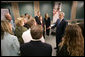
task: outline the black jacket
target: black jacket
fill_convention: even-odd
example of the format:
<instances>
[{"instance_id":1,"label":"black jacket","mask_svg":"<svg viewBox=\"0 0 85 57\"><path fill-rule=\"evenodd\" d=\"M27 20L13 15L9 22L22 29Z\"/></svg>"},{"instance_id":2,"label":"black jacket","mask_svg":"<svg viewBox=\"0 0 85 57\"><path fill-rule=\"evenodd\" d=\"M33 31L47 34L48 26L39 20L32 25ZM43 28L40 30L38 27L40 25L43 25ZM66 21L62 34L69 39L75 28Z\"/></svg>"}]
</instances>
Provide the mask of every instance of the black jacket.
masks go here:
<instances>
[{"instance_id":1,"label":"black jacket","mask_svg":"<svg viewBox=\"0 0 85 57\"><path fill-rule=\"evenodd\" d=\"M47 21L45 17L44 20L45 24L47 29L51 24L50 18L47 19Z\"/></svg>"},{"instance_id":2,"label":"black jacket","mask_svg":"<svg viewBox=\"0 0 85 57\"><path fill-rule=\"evenodd\" d=\"M52 28L55 28L56 26L56 37L59 41L60 38L60 41L64 34L65 30L65 29L68 24L68 22L63 19L60 23L58 27L58 23L59 19L58 19L55 24Z\"/></svg>"},{"instance_id":3,"label":"black jacket","mask_svg":"<svg viewBox=\"0 0 85 57\"><path fill-rule=\"evenodd\" d=\"M29 25L27 23L23 26L26 27L28 29L29 29Z\"/></svg>"},{"instance_id":4,"label":"black jacket","mask_svg":"<svg viewBox=\"0 0 85 57\"><path fill-rule=\"evenodd\" d=\"M57 56L70 56L69 52L67 51L67 47L68 46L64 45L63 46L59 52L58 52Z\"/></svg>"},{"instance_id":5,"label":"black jacket","mask_svg":"<svg viewBox=\"0 0 85 57\"><path fill-rule=\"evenodd\" d=\"M20 49L21 51L21 55L24 56L51 56L52 54L52 49L51 45L44 43L43 43L40 41L31 41L28 43L24 43L26 44L21 45Z\"/></svg>"},{"instance_id":6,"label":"black jacket","mask_svg":"<svg viewBox=\"0 0 85 57\"><path fill-rule=\"evenodd\" d=\"M40 25L41 24L38 16L36 16L35 19L38 25L39 24Z\"/></svg>"}]
</instances>

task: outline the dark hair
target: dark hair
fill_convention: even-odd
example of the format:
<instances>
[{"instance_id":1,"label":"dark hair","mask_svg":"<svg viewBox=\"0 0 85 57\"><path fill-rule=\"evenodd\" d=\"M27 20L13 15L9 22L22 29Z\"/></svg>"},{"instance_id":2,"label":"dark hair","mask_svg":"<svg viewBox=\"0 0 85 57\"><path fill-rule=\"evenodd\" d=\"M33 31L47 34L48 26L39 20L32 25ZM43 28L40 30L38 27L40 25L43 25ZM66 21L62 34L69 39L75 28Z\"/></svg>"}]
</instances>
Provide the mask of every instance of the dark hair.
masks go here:
<instances>
[{"instance_id":1,"label":"dark hair","mask_svg":"<svg viewBox=\"0 0 85 57\"><path fill-rule=\"evenodd\" d=\"M58 5L61 5L61 3L58 3Z\"/></svg>"},{"instance_id":2,"label":"dark hair","mask_svg":"<svg viewBox=\"0 0 85 57\"><path fill-rule=\"evenodd\" d=\"M25 13L25 17L27 14L29 13Z\"/></svg>"}]
</instances>

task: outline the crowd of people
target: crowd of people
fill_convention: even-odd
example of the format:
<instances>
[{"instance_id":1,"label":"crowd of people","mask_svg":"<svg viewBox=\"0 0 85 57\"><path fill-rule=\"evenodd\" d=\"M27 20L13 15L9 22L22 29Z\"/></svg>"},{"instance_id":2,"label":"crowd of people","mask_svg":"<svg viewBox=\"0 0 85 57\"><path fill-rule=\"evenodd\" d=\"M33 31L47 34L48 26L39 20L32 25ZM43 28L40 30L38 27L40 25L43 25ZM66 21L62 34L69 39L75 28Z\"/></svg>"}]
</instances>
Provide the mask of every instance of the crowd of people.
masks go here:
<instances>
[{"instance_id":1,"label":"crowd of people","mask_svg":"<svg viewBox=\"0 0 85 57\"><path fill-rule=\"evenodd\" d=\"M57 20L53 26L51 26L51 20L49 15L47 14L49 13L46 13L44 19L41 15L39 11L37 12L37 16L33 17L27 13L26 14L19 17L20 18L15 19L15 22L12 21L12 18L10 14L9 13L5 14L5 16L6 20L1 20L1 56L52 56L52 47L51 45L46 43L45 40L46 36L45 38L45 35L49 36L50 34L50 29L52 29L56 27L56 47L53 49L57 49L56 54L57 52L56 56L84 56L84 37L83 32L84 34L82 27L80 25L74 24L68 25L68 23L64 18L65 14L64 12L60 12L59 15L59 19L57 19Z\"/></svg>"}]
</instances>

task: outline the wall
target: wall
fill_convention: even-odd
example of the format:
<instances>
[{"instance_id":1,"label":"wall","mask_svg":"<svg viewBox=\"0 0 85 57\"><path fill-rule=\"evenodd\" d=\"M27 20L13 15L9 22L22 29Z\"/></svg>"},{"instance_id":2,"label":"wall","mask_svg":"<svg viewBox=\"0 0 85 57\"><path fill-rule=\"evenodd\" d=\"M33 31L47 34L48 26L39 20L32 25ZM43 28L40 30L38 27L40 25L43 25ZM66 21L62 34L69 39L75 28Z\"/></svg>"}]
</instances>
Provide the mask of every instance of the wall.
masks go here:
<instances>
[{"instance_id":1,"label":"wall","mask_svg":"<svg viewBox=\"0 0 85 57\"><path fill-rule=\"evenodd\" d=\"M19 2L18 4L19 10L20 15L25 15L23 14L28 13L30 15L34 16L34 6L33 2L21 2L23 3Z\"/></svg>"},{"instance_id":2,"label":"wall","mask_svg":"<svg viewBox=\"0 0 85 57\"><path fill-rule=\"evenodd\" d=\"M20 2L16 3L18 4L19 14L21 15L25 15L23 14L27 13L33 16L33 18L35 13L34 10L35 12L34 7L35 9L34 4L35 6L34 1L30 1L32 2ZM39 9L41 13L41 14L43 17L44 18L45 13L48 13L52 20L53 16L53 2L51 1L39 1ZM61 12L62 10L65 14L65 18L66 20L70 20L71 19L71 15L74 14L70 11L72 10L72 5L73 1L57 1L62 3L62 5L61 9L62 7ZM75 11L77 11L75 16L77 17L74 19L84 19L84 2L82 1L78 1L77 8L77 10ZM1 3L1 8L9 8L9 9L12 16L13 21L14 19L14 14L12 10L12 6L11 3ZM80 6L81 4L82 6ZM82 4L83 2L83 5ZM16 13L16 12L15 11L15 13Z\"/></svg>"},{"instance_id":3,"label":"wall","mask_svg":"<svg viewBox=\"0 0 85 57\"><path fill-rule=\"evenodd\" d=\"M61 11L63 11L65 14L65 18L66 20L70 20L71 16L71 13L72 1L62 1L61 4L62 2Z\"/></svg>"},{"instance_id":4,"label":"wall","mask_svg":"<svg viewBox=\"0 0 85 57\"><path fill-rule=\"evenodd\" d=\"M45 13L48 13L51 18L51 20L53 18L53 2L52 1L48 1L46 2L46 1L40 1L40 12L41 12L41 14L44 17ZM65 18L66 20L70 20L71 16L72 1L58 1L58 2L61 2L62 3L62 6L61 6L61 11L63 11L65 13ZM57 2L57 1L56 1Z\"/></svg>"},{"instance_id":5,"label":"wall","mask_svg":"<svg viewBox=\"0 0 85 57\"><path fill-rule=\"evenodd\" d=\"M40 1L39 5L40 3L40 10L41 14L43 17L44 18L45 17L45 13L48 13L52 21L53 15L53 5L52 1Z\"/></svg>"},{"instance_id":6,"label":"wall","mask_svg":"<svg viewBox=\"0 0 85 57\"><path fill-rule=\"evenodd\" d=\"M77 10L76 15L76 19L84 19L84 1L78 1Z\"/></svg>"}]
</instances>

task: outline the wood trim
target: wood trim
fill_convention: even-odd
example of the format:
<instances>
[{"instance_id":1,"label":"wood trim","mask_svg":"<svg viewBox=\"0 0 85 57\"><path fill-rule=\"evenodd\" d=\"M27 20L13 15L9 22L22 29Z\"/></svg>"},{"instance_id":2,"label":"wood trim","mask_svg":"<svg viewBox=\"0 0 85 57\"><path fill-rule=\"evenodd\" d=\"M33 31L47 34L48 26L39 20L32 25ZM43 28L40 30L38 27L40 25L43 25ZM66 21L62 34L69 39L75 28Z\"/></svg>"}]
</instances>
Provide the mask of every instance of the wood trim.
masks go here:
<instances>
[{"instance_id":1,"label":"wood trim","mask_svg":"<svg viewBox=\"0 0 85 57\"><path fill-rule=\"evenodd\" d=\"M73 1L73 3L71 11L71 20L73 20L77 17L76 16L77 4L78 2L77 1Z\"/></svg>"},{"instance_id":2,"label":"wood trim","mask_svg":"<svg viewBox=\"0 0 85 57\"><path fill-rule=\"evenodd\" d=\"M39 5L39 1L34 1L34 15L36 16L37 11L39 11L40 10Z\"/></svg>"},{"instance_id":3,"label":"wood trim","mask_svg":"<svg viewBox=\"0 0 85 57\"><path fill-rule=\"evenodd\" d=\"M13 10L14 19L18 18L20 16L19 11L18 4L19 3L15 2L10 3L12 4L12 12Z\"/></svg>"},{"instance_id":4,"label":"wood trim","mask_svg":"<svg viewBox=\"0 0 85 57\"><path fill-rule=\"evenodd\" d=\"M84 19L76 19L72 20L65 20L70 23L74 21L74 22L81 21L79 22L84 22Z\"/></svg>"}]
</instances>

